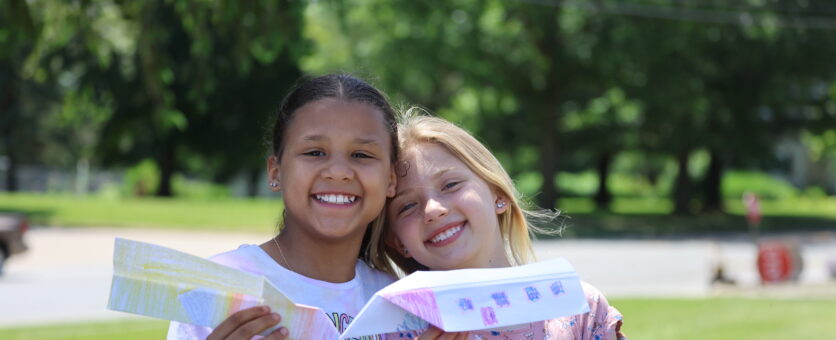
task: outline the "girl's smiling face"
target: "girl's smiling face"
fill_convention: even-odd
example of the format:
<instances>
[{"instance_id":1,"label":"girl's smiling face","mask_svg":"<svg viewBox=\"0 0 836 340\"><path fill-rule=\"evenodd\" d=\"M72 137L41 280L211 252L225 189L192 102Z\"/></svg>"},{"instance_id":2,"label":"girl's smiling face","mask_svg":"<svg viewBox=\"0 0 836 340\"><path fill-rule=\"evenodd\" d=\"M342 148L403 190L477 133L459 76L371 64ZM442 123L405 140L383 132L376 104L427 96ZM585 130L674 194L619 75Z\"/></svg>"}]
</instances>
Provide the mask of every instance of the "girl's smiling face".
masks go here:
<instances>
[{"instance_id":1,"label":"girl's smiling face","mask_svg":"<svg viewBox=\"0 0 836 340\"><path fill-rule=\"evenodd\" d=\"M300 227L299 231L316 239L331 241L354 237L362 238L368 224L380 214L387 198L394 194L395 180L391 162L391 142L382 113L370 105L355 101L327 98L308 103L296 110L287 128L280 157L271 156L268 167L272 178L277 178L283 195L287 214L286 224Z\"/></svg>"},{"instance_id":2,"label":"girl's smiling face","mask_svg":"<svg viewBox=\"0 0 836 340\"><path fill-rule=\"evenodd\" d=\"M392 241L404 256L410 257L433 270L509 266L497 216L506 210L506 206L498 207L497 203L504 199L495 194L484 180L471 171L464 163L442 146L432 143L422 143L402 151L402 162L406 173L398 178L397 193L387 209L388 221L397 239Z\"/></svg>"}]
</instances>

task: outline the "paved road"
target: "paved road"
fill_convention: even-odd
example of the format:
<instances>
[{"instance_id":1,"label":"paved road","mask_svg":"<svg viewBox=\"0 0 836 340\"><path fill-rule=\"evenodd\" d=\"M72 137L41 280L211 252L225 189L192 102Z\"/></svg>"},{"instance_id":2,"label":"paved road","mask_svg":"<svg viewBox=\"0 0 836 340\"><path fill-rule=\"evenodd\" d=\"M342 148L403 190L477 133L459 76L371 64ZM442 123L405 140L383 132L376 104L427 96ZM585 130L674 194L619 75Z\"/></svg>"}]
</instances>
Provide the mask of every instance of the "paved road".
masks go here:
<instances>
[{"instance_id":1,"label":"paved road","mask_svg":"<svg viewBox=\"0 0 836 340\"><path fill-rule=\"evenodd\" d=\"M132 317L124 313L109 311L106 307L112 272L113 237L121 237L158 244L203 257L230 249L242 243L259 243L271 236L262 234L180 232L153 230L98 229L63 229L35 228L26 235L31 250L23 256L11 259L6 268L6 275L0 278L0 327L42 323L68 322ZM744 240L716 242L708 240L675 241L649 240L557 240L535 242L535 248L540 260L563 256L572 263L583 279L593 284L610 296L655 296L702 297L730 291L735 294L749 292L762 293L754 266L755 251L753 246ZM829 234L803 236L805 264L800 286L778 287L764 293L791 296L812 292L836 297L836 286L826 273L826 261L836 257L836 236ZM713 289L709 282L714 268L719 261L723 263L730 277L739 283L736 287L724 290Z\"/></svg>"}]
</instances>

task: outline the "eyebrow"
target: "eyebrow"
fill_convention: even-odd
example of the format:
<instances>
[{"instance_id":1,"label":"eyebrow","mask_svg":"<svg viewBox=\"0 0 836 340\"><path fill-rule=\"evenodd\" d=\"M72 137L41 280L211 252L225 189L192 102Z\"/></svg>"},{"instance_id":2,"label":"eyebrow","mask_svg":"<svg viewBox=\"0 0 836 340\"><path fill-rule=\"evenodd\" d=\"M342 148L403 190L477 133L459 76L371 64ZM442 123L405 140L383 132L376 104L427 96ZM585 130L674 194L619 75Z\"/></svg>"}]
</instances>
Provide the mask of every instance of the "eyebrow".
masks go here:
<instances>
[{"instance_id":1,"label":"eyebrow","mask_svg":"<svg viewBox=\"0 0 836 340\"><path fill-rule=\"evenodd\" d=\"M356 144L365 145L377 145L381 144L375 139L371 138L355 138L353 142ZM322 141L328 138L323 135L308 135L303 137L303 140L308 141Z\"/></svg>"}]
</instances>

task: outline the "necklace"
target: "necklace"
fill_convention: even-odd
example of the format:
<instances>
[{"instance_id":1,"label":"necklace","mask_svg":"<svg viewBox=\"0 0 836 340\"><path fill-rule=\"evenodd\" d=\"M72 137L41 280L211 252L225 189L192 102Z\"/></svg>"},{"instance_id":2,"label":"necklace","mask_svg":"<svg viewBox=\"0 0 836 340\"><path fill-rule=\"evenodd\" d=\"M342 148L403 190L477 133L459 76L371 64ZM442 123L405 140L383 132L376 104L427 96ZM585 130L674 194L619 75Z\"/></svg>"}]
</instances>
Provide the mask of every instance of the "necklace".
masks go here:
<instances>
[{"instance_id":1,"label":"necklace","mask_svg":"<svg viewBox=\"0 0 836 340\"><path fill-rule=\"evenodd\" d=\"M274 237L273 240L275 244L276 245L282 259L286 265L288 269L295 272L295 271L291 266L289 261L288 261L283 253L283 252L277 241L277 237Z\"/></svg>"}]
</instances>

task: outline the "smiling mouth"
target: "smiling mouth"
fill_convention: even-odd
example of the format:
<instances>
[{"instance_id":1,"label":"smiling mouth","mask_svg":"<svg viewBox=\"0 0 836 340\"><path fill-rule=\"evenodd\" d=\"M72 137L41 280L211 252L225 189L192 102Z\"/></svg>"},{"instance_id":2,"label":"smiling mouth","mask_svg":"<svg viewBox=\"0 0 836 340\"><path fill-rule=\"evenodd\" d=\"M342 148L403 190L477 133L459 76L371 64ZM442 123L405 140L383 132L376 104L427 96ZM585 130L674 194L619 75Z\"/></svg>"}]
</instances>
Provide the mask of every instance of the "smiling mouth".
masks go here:
<instances>
[{"instance_id":1,"label":"smiling mouth","mask_svg":"<svg viewBox=\"0 0 836 340\"><path fill-rule=\"evenodd\" d=\"M464 227L466 223L460 223L460 224L445 230L439 233L427 241L426 242L434 245L443 244L447 240L457 235Z\"/></svg>"},{"instance_id":2,"label":"smiling mouth","mask_svg":"<svg viewBox=\"0 0 836 340\"><path fill-rule=\"evenodd\" d=\"M335 194L317 194L313 196L317 200L321 202L332 204L344 205L354 203L358 197L353 195Z\"/></svg>"}]
</instances>

